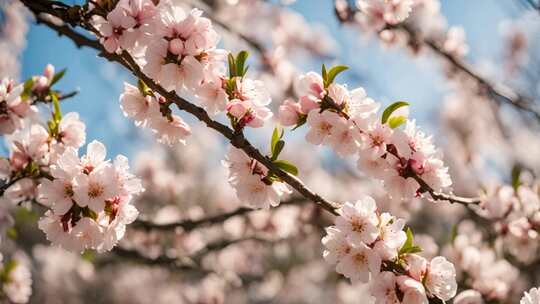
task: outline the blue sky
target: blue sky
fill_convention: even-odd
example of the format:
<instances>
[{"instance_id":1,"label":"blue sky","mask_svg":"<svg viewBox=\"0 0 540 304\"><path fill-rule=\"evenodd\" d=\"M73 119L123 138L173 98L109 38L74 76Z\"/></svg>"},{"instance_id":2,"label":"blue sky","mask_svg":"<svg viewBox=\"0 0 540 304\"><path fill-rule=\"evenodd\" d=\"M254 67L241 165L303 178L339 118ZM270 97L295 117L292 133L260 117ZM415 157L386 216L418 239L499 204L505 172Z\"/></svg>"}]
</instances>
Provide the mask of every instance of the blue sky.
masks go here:
<instances>
[{"instance_id":1,"label":"blue sky","mask_svg":"<svg viewBox=\"0 0 540 304\"><path fill-rule=\"evenodd\" d=\"M77 87L80 91L77 97L65 102L63 106L63 112L78 111L88 127L88 141L96 139L104 142L112 155L119 153L130 155L145 142L141 140L141 134L133 127L132 122L124 118L118 106L118 97L122 90L123 82L130 79L129 75L120 68L97 57L95 51L88 49L77 49L67 38L61 38L45 27L32 24L29 31L27 47L22 56L22 78L26 78L34 74L40 73L47 63L52 63L59 69L68 67L68 75L59 84L59 88L69 91ZM416 59L399 50L386 51L381 49L376 41L365 41L359 33L343 27L338 24L333 14L332 1L326 0L299 0L290 8L305 16L308 21L322 24L327 27L338 43L339 52L336 62L349 65L360 78L350 79L349 87L360 85L366 89L369 95L386 104L396 100L406 100L412 103L412 116L418 119L426 129L436 130L437 124L436 119L441 99L447 90L445 86L445 79L441 76L439 63L428 58ZM465 27L470 48L470 54L467 59L473 63L481 63L498 60L501 47L501 37L499 33L499 25L501 21L522 15L523 10L516 0L442 0L442 10L450 25L461 25ZM307 68L319 70L321 62L312 62ZM348 80L345 76L342 80Z\"/></svg>"}]
</instances>

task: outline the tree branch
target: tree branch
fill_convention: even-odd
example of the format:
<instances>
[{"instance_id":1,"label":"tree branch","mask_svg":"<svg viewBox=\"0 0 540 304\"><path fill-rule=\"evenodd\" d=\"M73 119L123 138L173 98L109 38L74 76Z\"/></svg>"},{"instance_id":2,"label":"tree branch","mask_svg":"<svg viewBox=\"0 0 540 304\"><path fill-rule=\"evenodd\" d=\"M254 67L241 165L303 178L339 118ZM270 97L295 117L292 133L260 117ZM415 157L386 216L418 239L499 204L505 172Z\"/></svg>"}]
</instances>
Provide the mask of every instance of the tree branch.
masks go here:
<instances>
[{"instance_id":1,"label":"tree branch","mask_svg":"<svg viewBox=\"0 0 540 304\"><path fill-rule=\"evenodd\" d=\"M173 230L180 227L183 231L188 232L198 228L222 223L227 220L235 216L243 215L257 210L255 209L245 207L241 207L232 211L196 220L189 220L191 219L165 224L159 224L146 220L137 220L130 227L146 229L147 230L160 230L162 231ZM277 208L288 205L295 205L307 201L302 197L295 197L281 203Z\"/></svg>"},{"instance_id":2,"label":"tree branch","mask_svg":"<svg viewBox=\"0 0 540 304\"><path fill-rule=\"evenodd\" d=\"M502 101L524 112L531 114L540 122L540 109L536 107L532 99L519 94L510 88L502 84L493 82L485 78L471 66L442 49L435 40L424 38L411 27L403 23L389 28L394 29L400 29L406 32L415 42L426 46L431 49L434 53L444 59L458 70L464 73L476 81L488 94L495 101ZM337 6L337 0L334 0L335 13L338 21L344 24L354 22L354 15L357 11L357 9L348 5L344 9Z\"/></svg>"},{"instance_id":3,"label":"tree branch","mask_svg":"<svg viewBox=\"0 0 540 304\"><path fill-rule=\"evenodd\" d=\"M540 110L535 107L533 100L530 99L514 91L510 88L501 84L492 82L485 78L483 78L479 72L475 71L473 67L462 61L444 50L433 39L419 39L420 42L427 46L436 54L443 58L453 66L470 77L477 81L479 85L485 89L492 98L500 100L534 116L538 120L540 121ZM414 38L418 37L415 31L409 26L405 25L401 25L396 28L402 29Z\"/></svg>"},{"instance_id":4,"label":"tree branch","mask_svg":"<svg viewBox=\"0 0 540 304\"><path fill-rule=\"evenodd\" d=\"M296 190L302 195L320 206L332 214L337 215L336 210L340 207L337 203L329 201L310 189L300 180L277 167L268 157L264 155L247 140L243 133L236 132L227 126L210 118L208 114L203 108L189 102L183 98L179 97L174 91L170 92L165 90L153 80L146 76L128 53L124 51L121 55L106 52L99 42L88 38L66 25L59 26L42 17L40 13L47 13L66 21L67 8L63 13L61 8L53 8L50 3L39 0L21 0L36 16L39 21L59 33L71 39L78 47L87 46L95 49L99 51L101 56L111 61L119 63L129 70L137 77L147 84L149 88L163 96L168 101L175 104L179 109L188 112L212 129L220 133L229 140L233 146L244 151L250 157L258 161L274 173L282 180ZM85 26L80 23L79 26Z\"/></svg>"},{"instance_id":5,"label":"tree branch","mask_svg":"<svg viewBox=\"0 0 540 304\"><path fill-rule=\"evenodd\" d=\"M38 21L46 25L61 35L68 37L79 47L86 46L100 51L99 56L106 58L110 61L119 63L127 69L135 76L144 82L149 88L163 96L168 102L173 103L180 109L191 114L210 128L223 135L235 147L242 150L250 157L256 160L307 199L315 203L325 210L337 216L337 211L340 207L340 204L327 200L306 186L300 179L283 171L274 164L271 159L264 155L247 140L243 133L235 131L220 122L213 120L203 108L196 105L179 96L174 91L168 92L153 80L145 75L131 56L125 50L120 54L107 53L99 42L82 35L66 24L59 26L42 17L42 13L50 14L72 25L74 17L66 15L71 8L60 7L53 7L50 2L39 0L21 0L35 15ZM434 200L445 200L465 204L476 204L478 200L457 197L448 194L438 193L432 189L425 187L419 182L424 192L429 192ZM90 31L94 30L81 21L78 25ZM421 178L417 176L418 180L427 185ZM83 19L79 16L78 20Z\"/></svg>"}]
</instances>

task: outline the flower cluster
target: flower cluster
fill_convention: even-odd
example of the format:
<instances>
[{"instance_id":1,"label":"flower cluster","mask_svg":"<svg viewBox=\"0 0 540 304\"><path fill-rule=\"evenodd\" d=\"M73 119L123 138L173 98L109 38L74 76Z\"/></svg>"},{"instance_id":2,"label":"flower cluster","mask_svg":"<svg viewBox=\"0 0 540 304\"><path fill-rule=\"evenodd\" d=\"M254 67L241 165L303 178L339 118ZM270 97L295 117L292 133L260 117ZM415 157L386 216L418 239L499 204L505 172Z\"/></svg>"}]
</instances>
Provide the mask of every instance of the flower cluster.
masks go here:
<instances>
[{"instance_id":1,"label":"flower cluster","mask_svg":"<svg viewBox=\"0 0 540 304\"><path fill-rule=\"evenodd\" d=\"M123 50L128 50L138 52L143 48L142 41L149 38L151 34L155 29L152 23L156 14L156 10L154 4L151 0L120 0L112 11L108 12L105 17L98 15L93 15L93 24L101 35L100 41L108 52L115 52L119 53ZM101 7L95 8L93 9L101 9Z\"/></svg>"},{"instance_id":2,"label":"flower cluster","mask_svg":"<svg viewBox=\"0 0 540 304\"><path fill-rule=\"evenodd\" d=\"M100 250L110 250L123 235L125 230L125 225L131 223L137 215L137 211L130 203L131 197L143 190L140 183L129 171L126 157L118 156L113 163L105 160L105 148L100 142L89 143L87 155L79 159L76 152L86 142L86 127L77 113L72 112L62 115L58 98L60 93L50 88L63 76L64 71L57 73L51 64L45 68L43 75L31 77L24 85L17 86L12 82L5 82L8 107L16 103L24 104L36 115L12 118L14 130L7 137L10 153L8 158L0 160L0 174L3 179L14 181L3 195L7 202L18 203L35 199L40 203L50 208L39 221L39 227L46 233L49 240L69 250L80 251L89 248ZM39 122L37 107L32 106L37 102L50 103L53 109L51 117L45 126Z\"/></svg>"},{"instance_id":3,"label":"flower cluster","mask_svg":"<svg viewBox=\"0 0 540 304\"><path fill-rule=\"evenodd\" d=\"M48 64L42 76L34 76L25 82L24 86L12 84L13 86L22 88L10 92L10 99L15 100L26 109L27 117L13 117L10 123L15 129L6 137L10 153L8 159L0 159L0 176L4 179L20 179L6 191L5 197L15 203L34 198L35 183L33 179L49 171L49 165L55 163L58 157L68 148L77 149L83 145L86 139L86 126L79 118L78 113L70 112L63 116L60 111L57 93L51 89L52 85L61 78L62 72L54 74L54 66ZM54 109L52 117L45 126L39 122L37 107L32 105L38 102L52 103Z\"/></svg>"},{"instance_id":4,"label":"flower cluster","mask_svg":"<svg viewBox=\"0 0 540 304\"><path fill-rule=\"evenodd\" d=\"M29 262L26 256L20 252L16 252L9 261L4 262L2 254L0 254L0 300L5 297L6 297L9 303L27 303L32 292L31 286L32 282L31 274L28 263Z\"/></svg>"},{"instance_id":5,"label":"flower cluster","mask_svg":"<svg viewBox=\"0 0 540 304\"><path fill-rule=\"evenodd\" d=\"M117 52L128 51L142 67L143 72L166 90L193 96L205 109L214 114L226 111L235 130L248 126L256 128L263 126L264 122L272 117L272 113L267 107L271 99L262 82L245 77L247 53L242 51L236 58L229 54L229 76L225 74L226 51L217 48L219 37L208 18L202 17L202 11L195 9L188 12L181 7L164 0L156 7L151 0L121 0L105 18L98 16L93 19L94 26L99 29L100 41L108 52ZM139 88L126 84L120 99L124 113L135 120L137 125L150 128L157 134L161 141L170 144L181 142L190 134L190 129L180 116L172 114L165 99L142 84Z\"/></svg>"},{"instance_id":6,"label":"flower cluster","mask_svg":"<svg viewBox=\"0 0 540 304\"><path fill-rule=\"evenodd\" d=\"M522 262L527 263L533 262L537 257L540 237L538 233L540 226L540 207L539 184L531 186L523 184L514 186L506 185L489 190L482 198L480 214L490 219L495 222L495 227L498 233L502 238L509 253Z\"/></svg>"},{"instance_id":7,"label":"flower cluster","mask_svg":"<svg viewBox=\"0 0 540 304\"><path fill-rule=\"evenodd\" d=\"M443 252L456 267L457 275L460 280L466 278L465 284L475 291L469 291L464 294L460 294L456 299L463 298L479 298L487 301L504 302L510 300L512 291L519 288L520 284L519 277L519 270L503 258L499 257L489 243L483 241L482 232L477 229L471 221L463 221L458 226L456 230L456 235L450 244L443 249Z\"/></svg>"},{"instance_id":8,"label":"flower cluster","mask_svg":"<svg viewBox=\"0 0 540 304\"><path fill-rule=\"evenodd\" d=\"M255 160L246 155L242 150L230 146L226 159L223 163L228 168L229 182L236 192L238 199L243 203L254 208L262 208L267 209L271 206L275 206L279 205L281 196L291 192L285 184L276 180L274 176L270 175L267 168Z\"/></svg>"},{"instance_id":9,"label":"flower cluster","mask_svg":"<svg viewBox=\"0 0 540 304\"><path fill-rule=\"evenodd\" d=\"M279 110L280 123L287 126L307 124L310 128L306 136L307 141L316 145L328 145L341 156L356 154L360 157L357 163L359 169L371 176L383 180L391 198L398 201L409 200L425 191L413 177L418 176L433 189L440 190L448 187L452 184L447 169L441 159L440 153L433 144L431 139L416 127L415 121L410 121L403 115L399 114L407 104L403 102L394 103L385 110L381 118L377 115L379 106L360 88L349 91L345 86L333 83L334 77L346 68L342 66L335 67L328 71L323 67L323 77L313 72L302 75L297 80L295 90L299 98L297 102L286 100ZM404 123L406 124L404 130L398 127Z\"/></svg>"},{"instance_id":10,"label":"flower cluster","mask_svg":"<svg viewBox=\"0 0 540 304\"><path fill-rule=\"evenodd\" d=\"M418 44L417 38L420 34L423 39L427 39L451 57L461 58L468 53L469 48L466 42L465 32L461 26L448 26L448 22L442 13L440 0L358 0L354 6L350 1L340 0L336 2L336 10L342 22L353 22L362 32L377 35L384 46L389 46L409 47L413 55L419 54L422 46Z\"/></svg>"},{"instance_id":11,"label":"flower cluster","mask_svg":"<svg viewBox=\"0 0 540 304\"><path fill-rule=\"evenodd\" d=\"M138 85L140 86L136 87L127 83L124 84L124 91L120 98L120 104L125 116L132 118L137 126L149 128L158 136L158 141L171 145L178 143L185 143L184 139L191 134L191 130L188 124L179 116L173 113L166 108L162 107L165 102L164 98L158 94L150 91L140 80Z\"/></svg>"},{"instance_id":12,"label":"flower cluster","mask_svg":"<svg viewBox=\"0 0 540 304\"><path fill-rule=\"evenodd\" d=\"M335 221L335 225L327 228L327 234L322 240L325 250L323 256L326 261L336 265L336 271L342 274L353 282L371 282L370 294L376 299L375 303L428 303L428 298L437 298L446 301L455 296L457 288L455 267L443 257L437 256L429 262L421 256L414 253L422 250L413 244L412 232L408 230L406 234L403 230L405 220L396 218L388 213L378 213L375 201L370 197L366 196L354 204L347 202L339 209L339 215Z\"/></svg>"},{"instance_id":13,"label":"flower cluster","mask_svg":"<svg viewBox=\"0 0 540 304\"><path fill-rule=\"evenodd\" d=\"M95 249L99 251L108 251L124 236L126 225L134 221L138 214L134 206L130 204L132 196L143 191L140 181L129 173L128 159L123 156L117 156L113 162L106 160L106 152L105 145L93 140L88 146L86 155L79 158L75 149L69 148L60 156L56 164L51 165L51 177L43 179L38 187L38 201L51 209L39 221L39 228L44 231L51 242L66 249L74 251L82 251L86 249Z\"/></svg>"},{"instance_id":14,"label":"flower cluster","mask_svg":"<svg viewBox=\"0 0 540 304\"><path fill-rule=\"evenodd\" d=\"M387 24L394 25L404 21L408 17L412 10L415 1L411 0L360 0L356 2L358 7L362 13L357 16L360 22L364 23L376 28L381 29Z\"/></svg>"},{"instance_id":15,"label":"flower cluster","mask_svg":"<svg viewBox=\"0 0 540 304\"><path fill-rule=\"evenodd\" d=\"M198 95L204 107L212 113L220 112L226 110L232 125L235 130L240 130L247 126L255 128L262 127L267 120L271 118L273 114L267 106L271 103L271 98L262 81L252 79L245 77L248 68L245 64L247 57L247 52L243 51L236 56L228 55L229 67L229 77L217 74L215 78L204 82L199 91Z\"/></svg>"}]
</instances>

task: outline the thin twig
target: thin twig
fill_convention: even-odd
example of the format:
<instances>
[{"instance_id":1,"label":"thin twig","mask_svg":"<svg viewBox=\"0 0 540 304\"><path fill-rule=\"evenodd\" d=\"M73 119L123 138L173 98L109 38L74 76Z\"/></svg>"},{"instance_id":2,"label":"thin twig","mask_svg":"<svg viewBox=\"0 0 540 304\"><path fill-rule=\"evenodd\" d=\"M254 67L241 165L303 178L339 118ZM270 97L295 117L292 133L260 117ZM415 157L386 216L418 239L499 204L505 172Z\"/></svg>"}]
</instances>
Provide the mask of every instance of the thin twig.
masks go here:
<instances>
[{"instance_id":1,"label":"thin twig","mask_svg":"<svg viewBox=\"0 0 540 304\"><path fill-rule=\"evenodd\" d=\"M77 95L80 92L77 90L76 90L66 93L61 94L58 98L59 100L63 100L71 98Z\"/></svg>"},{"instance_id":2,"label":"thin twig","mask_svg":"<svg viewBox=\"0 0 540 304\"><path fill-rule=\"evenodd\" d=\"M434 40L426 38L419 40L434 52L449 62L454 67L476 80L480 86L486 89L489 95L521 110L528 113L532 114L536 119L540 121L540 111L535 106L533 100L530 99L514 91L510 88L504 85L497 83L495 83L481 76L479 72L475 71L473 67L464 62L442 49ZM410 35L416 37L417 35L411 27L405 25L397 26L405 31Z\"/></svg>"},{"instance_id":3,"label":"thin twig","mask_svg":"<svg viewBox=\"0 0 540 304\"><path fill-rule=\"evenodd\" d=\"M522 111L530 114L540 121L540 111L532 99L524 96L516 92L510 88L502 84L491 81L485 78L471 66L457 58L440 47L438 43L434 40L420 36L412 27L405 24L399 24L394 26L388 26L392 29L401 29L410 35L415 42L429 47L433 52L443 58L454 67L458 70L464 73L475 80L488 94L495 101L502 101ZM337 5L337 0L334 0L335 14L339 22L344 24L354 22L354 15L357 10L349 5L342 11L338 10Z\"/></svg>"},{"instance_id":4,"label":"thin twig","mask_svg":"<svg viewBox=\"0 0 540 304\"><path fill-rule=\"evenodd\" d=\"M7 191L7 189L17 182L25 178L27 176L20 175L22 176L15 177L7 181L5 181L5 183L0 186L0 197L4 195L5 191Z\"/></svg>"},{"instance_id":5,"label":"thin twig","mask_svg":"<svg viewBox=\"0 0 540 304\"><path fill-rule=\"evenodd\" d=\"M481 201L479 197L473 198L462 197L451 194L444 193L435 191L434 189L415 173L408 176L415 180L420 186L420 192L425 193L425 192L429 193L432 199L439 201L447 201L451 203L456 203L461 204L466 206L473 205L479 205Z\"/></svg>"},{"instance_id":6,"label":"thin twig","mask_svg":"<svg viewBox=\"0 0 540 304\"><path fill-rule=\"evenodd\" d=\"M197 228L218 224L222 223L235 216L243 215L258 210L253 208L241 207L232 211L196 220L189 220L191 219L176 222L163 224L154 223L146 220L137 220L129 227L140 228L150 230L162 230L160 231L172 230L180 228L185 232L191 231ZM298 204L307 201L302 197L295 197L283 202L282 202L276 208L283 206Z\"/></svg>"}]
</instances>

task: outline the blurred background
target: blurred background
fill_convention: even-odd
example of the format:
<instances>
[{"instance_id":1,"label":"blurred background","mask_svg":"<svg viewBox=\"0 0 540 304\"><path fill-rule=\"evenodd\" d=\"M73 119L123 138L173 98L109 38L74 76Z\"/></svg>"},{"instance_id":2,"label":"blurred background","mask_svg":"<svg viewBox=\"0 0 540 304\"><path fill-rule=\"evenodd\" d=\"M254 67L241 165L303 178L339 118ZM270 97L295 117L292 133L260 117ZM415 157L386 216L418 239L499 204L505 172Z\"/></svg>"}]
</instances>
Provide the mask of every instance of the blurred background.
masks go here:
<instances>
[{"instance_id":1,"label":"blurred background","mask_svg":"<svg viewBox=\"0 0 540 304\"><path fill-rule=\"evenodd\" d=\"M369 96L386 106L397 100L410 102L410 115L427 134L434 134L435 145L442 148L453 179L453 191L464 196L475 196L492 186L511 182L511 169L518 165L523 167L522 181L532 185L540 172L540 154L539 125L533 116L496 99L483 87L450 64L444 57L425 46L419 51L413 39L400 43L399 38L387 39L357 24L337 18L336 5L355 7L353 0L299 0L295 1L229 0L173 0L180 3L200 8L258 44L251 45L224 27L215 25L222 36L221 47L236 52L245 48L250 49L250 77L263 80L273 95L273 113L291 92L291 79L297 74L341 63L351 68L338 76L337 82L347 84L349 88L363 87ZM169 230L156 231L133 224L116 250L109 254L71 254L49 245L34 225L40 214L20 207L12 211L19 244L34 263L34 303L209 303L370 303L365 297L366 286L345 282L321 257L323 228L332 224L332 218L323 214L320 209L302 202L297 205L282 204L279 208L250 212L196 231ZM63 112L77 111L87 126L87 142L98 140L106 144L109 159L120 153L128 156L134 172L142 178L146 192L136 202L142 218L161 223L198 219L240 208L233 191L226 182L227 172L222 165L226 144L224 140L184 113L179 114L193 127L193 135L187 138L187 145L170 148L156 143L152 135L137 127L121 113L118 100L125 81L135 83L135 79L117 65L109 63L88 48L77 49L74 44L45 27L30 22L20 60L18 78L22 80L41 73L46 64L51 63L59 70L67 67L67 75L55 87L67 93L76 88L80 93L62 103ZM535 264L514 263L513 256L491 254L496 243L481 219L476 230L468 219L478 220L478 215L465 208L447 204L433 204L419 199L397 203L390 201L379 184L357 170L354 156L342 159L326 147L307 145L304 139L306 127L284 135L288 142L283 155L299 166L301 177L311 188L335 201L355 201L361 194L375 196L380 209L407 219L427 258L439 254L454 258L450 238L471 236L484 262L479 282L507 288L495 303L514 303L526 287L537 286L539 275ZM537 108L540 92L540 4L533 0L450 0L423 12L433 21L445 23L433 37L420 21L422 16L412 15L408 22L447 53L455 49L444 46L450 39L462 50L454 56L494 83L504 84L533 101L531 106ZM210 252L203 264L217 269L220 276L196 273L175 269L175 259L190 256L223 239L233 240L260 234L269 238L269 242L242 242ZM247 137L266 152L274 123L267 123L266 128L247 131ZM459 283L461 291L473 285L465 274ZM465 36L448 34L455 27L463 27ZM491 286L476 287L491 297ZM68 4L83 4L83 0L62 0ZM415 3L440 3L434 0L415 0ZM269 51L263 57L257 45ZM0 67L7 66L2 57L0 52ZM160 264L162 258L174 261ZM459 261L453 261L461 272ZM225 114L217 118L225 122Z\"/></svg>"}]
</instances>

